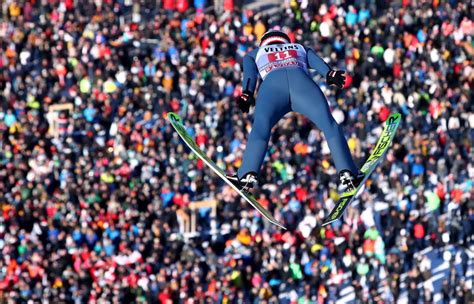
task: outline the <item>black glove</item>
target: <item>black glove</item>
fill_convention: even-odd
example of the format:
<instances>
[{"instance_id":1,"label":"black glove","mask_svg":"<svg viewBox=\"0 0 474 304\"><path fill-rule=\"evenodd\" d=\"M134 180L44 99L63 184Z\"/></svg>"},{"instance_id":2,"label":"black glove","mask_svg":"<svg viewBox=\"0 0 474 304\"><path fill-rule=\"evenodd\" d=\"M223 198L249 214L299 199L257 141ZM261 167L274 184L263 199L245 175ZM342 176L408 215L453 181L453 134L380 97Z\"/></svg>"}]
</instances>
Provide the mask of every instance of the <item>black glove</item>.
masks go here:
<instances>
[{"instance_id":1,"label":"black glove","mask_svg":"<svg viewBox=\"0 0 474 304\"><path fill-rule=\"evenodd\" d=\"M339 71L331 70L327 73L326 78L326 80L329 85L335 85L339 88L343 88L345 84L346 80L345 73L344 71Z\"/></svg>"},{"instance_id":2,"label":"black glove","mask_svg":"<svg viewBox=\"0 0 474 304\"><path fill-rule=\"evenodd\" d=\"M249 91L243 91L241 95L237 98L237 104L240 110L244 113L248 113L249 111L250 106L251 106L255 105L255 101L253 95L253 93Z\"/></svg>"}]
</instances>

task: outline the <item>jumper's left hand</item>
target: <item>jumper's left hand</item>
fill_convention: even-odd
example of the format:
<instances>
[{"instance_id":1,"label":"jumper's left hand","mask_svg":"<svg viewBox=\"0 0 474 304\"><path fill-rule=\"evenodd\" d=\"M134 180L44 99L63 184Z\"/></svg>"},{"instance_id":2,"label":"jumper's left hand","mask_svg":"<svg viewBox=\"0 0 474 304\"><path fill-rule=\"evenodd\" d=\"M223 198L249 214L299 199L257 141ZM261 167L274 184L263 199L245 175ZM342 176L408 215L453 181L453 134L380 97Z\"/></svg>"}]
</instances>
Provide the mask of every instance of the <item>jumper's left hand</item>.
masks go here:
<instances>
[{"instance_id":1,"label":"jumper's left hand","mask_svg":"<svg viewBox=\"0 0 474 304\"><path fill-rule=\"evenodd\" d=\"M343 88L346 82L345 71L340 71L330 70L327 74L326 78L329 85L335 85L339 88Z\"/></svg>"}]
</instances>

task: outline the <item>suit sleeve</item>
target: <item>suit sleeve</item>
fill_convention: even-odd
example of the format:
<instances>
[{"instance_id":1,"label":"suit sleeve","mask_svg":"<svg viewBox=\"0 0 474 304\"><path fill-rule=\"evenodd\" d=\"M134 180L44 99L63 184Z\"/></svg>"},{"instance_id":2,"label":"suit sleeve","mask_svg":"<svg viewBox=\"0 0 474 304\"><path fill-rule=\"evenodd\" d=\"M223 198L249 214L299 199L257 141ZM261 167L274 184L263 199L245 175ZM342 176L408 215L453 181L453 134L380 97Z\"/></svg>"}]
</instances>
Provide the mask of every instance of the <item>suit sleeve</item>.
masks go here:
<instances>
[{"instance_id":1,"label":"suit sleeve","mask_svg":"<svg viewBox=\"0 0 474 304\"><path fill-rule=\"evenodd\" d=\"M327 73L331 70L332 70L328 64L318 55L316 53L313 49L309 48L306 49L307 53L308 67L315 70L321 75L326 78Z\"/></svg>"},{"instance_id":2,"label":"suit sleeve","mask_svg":"<svg viewBox=\"0 0 474 304\"><path fill-rule=\"evenodd\" d=\"M257 82L259 76L257 67L255 61L255 55L257 50L254 50L245 55L243 61L243 80L242 84L243 90L245 90L249 91L253 93L255 90Z\"/></svg>"}]
</instances>

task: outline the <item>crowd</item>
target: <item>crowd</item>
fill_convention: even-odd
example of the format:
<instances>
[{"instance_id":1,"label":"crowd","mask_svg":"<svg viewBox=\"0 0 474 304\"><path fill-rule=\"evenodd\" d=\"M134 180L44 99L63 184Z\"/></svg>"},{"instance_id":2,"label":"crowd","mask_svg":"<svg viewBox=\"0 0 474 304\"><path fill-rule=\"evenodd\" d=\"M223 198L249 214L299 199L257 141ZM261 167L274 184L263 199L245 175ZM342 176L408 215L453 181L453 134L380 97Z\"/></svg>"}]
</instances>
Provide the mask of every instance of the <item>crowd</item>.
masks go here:
<instances>
[{"instance_id":1,"label":"crowd","mask_svg":"<svg viewBox=\"0 0 474 304\"><path fill-rule=\"evenodd\" d=\"M327 303L341 297L343 286L350 286L358 302L391 303L405 295L410 303L431 303L438 292L445 302L455 298L458 303L473 303L472 279L467 276L474 229L474 152L473 53L473 8L465 1L328 1L286 1L279 12L270 16L234 7L230 0L220 14L204 8L210 3L196 1L175 7L172 1L153 1L3 0L0 5L0 237L0 301L59 303ZM349 82L340 91L315 78L328 98L336 120L341 123L356 161L361 166L374 143L389 112L401 112L404 118L391 149L366 186L367 190L348 210L343 220L323 229L317 227L337 199L336 173L324 136L309 121L298 115L287 115L275 129L261 177L262 187L256 197L289 229L285 232L267 223L186 149L165 119L167 111L179 112L196 141L218 165L232 172L239 166L253 116L239 113L233 99L241 93L241 59L267 29L277 26L287 32L293 40L314 48L332 67L347 70ZM199 235L188 239L181 232L177 210L186 210L191 202L211 197L219 201L215 219L205 210L199 213ZM417 252L430 247L451 266L441 288L433 288L430 260ZM217 221L217 233L211 234L209 221Z\"/></svg>"}]
</instances>

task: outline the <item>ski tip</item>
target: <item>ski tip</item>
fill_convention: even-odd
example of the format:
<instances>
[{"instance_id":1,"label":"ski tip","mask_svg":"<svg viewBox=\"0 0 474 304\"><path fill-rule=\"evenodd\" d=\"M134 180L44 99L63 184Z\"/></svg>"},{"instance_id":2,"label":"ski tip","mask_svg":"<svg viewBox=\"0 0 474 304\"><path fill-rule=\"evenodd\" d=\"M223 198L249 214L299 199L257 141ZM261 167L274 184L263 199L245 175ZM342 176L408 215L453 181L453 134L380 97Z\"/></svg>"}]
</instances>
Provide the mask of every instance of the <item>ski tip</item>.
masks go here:
<instances>
[{"instance_id":1,"label":"ski tip","mask_svg":"<svg viewBox=\"0 0 474 304\"><path fill-rule=\"evenodd\" d=\"M401 119L402 115L398 112L394 112L396 113L391 113L388 117L386 121L389 122L395 120L397 120Z\"/></svg>"},{"instance_id":2,"label":"ski tip","mask_svg":"<svg viewBox=\"0 0 474 304\"><path fill-rule=\"evenodd\" d=\"M177 114L173 112L168 112L167 115L167 119L173 122L177 122L181 123L181 117Z\"/></svg>"}]
</instances>

